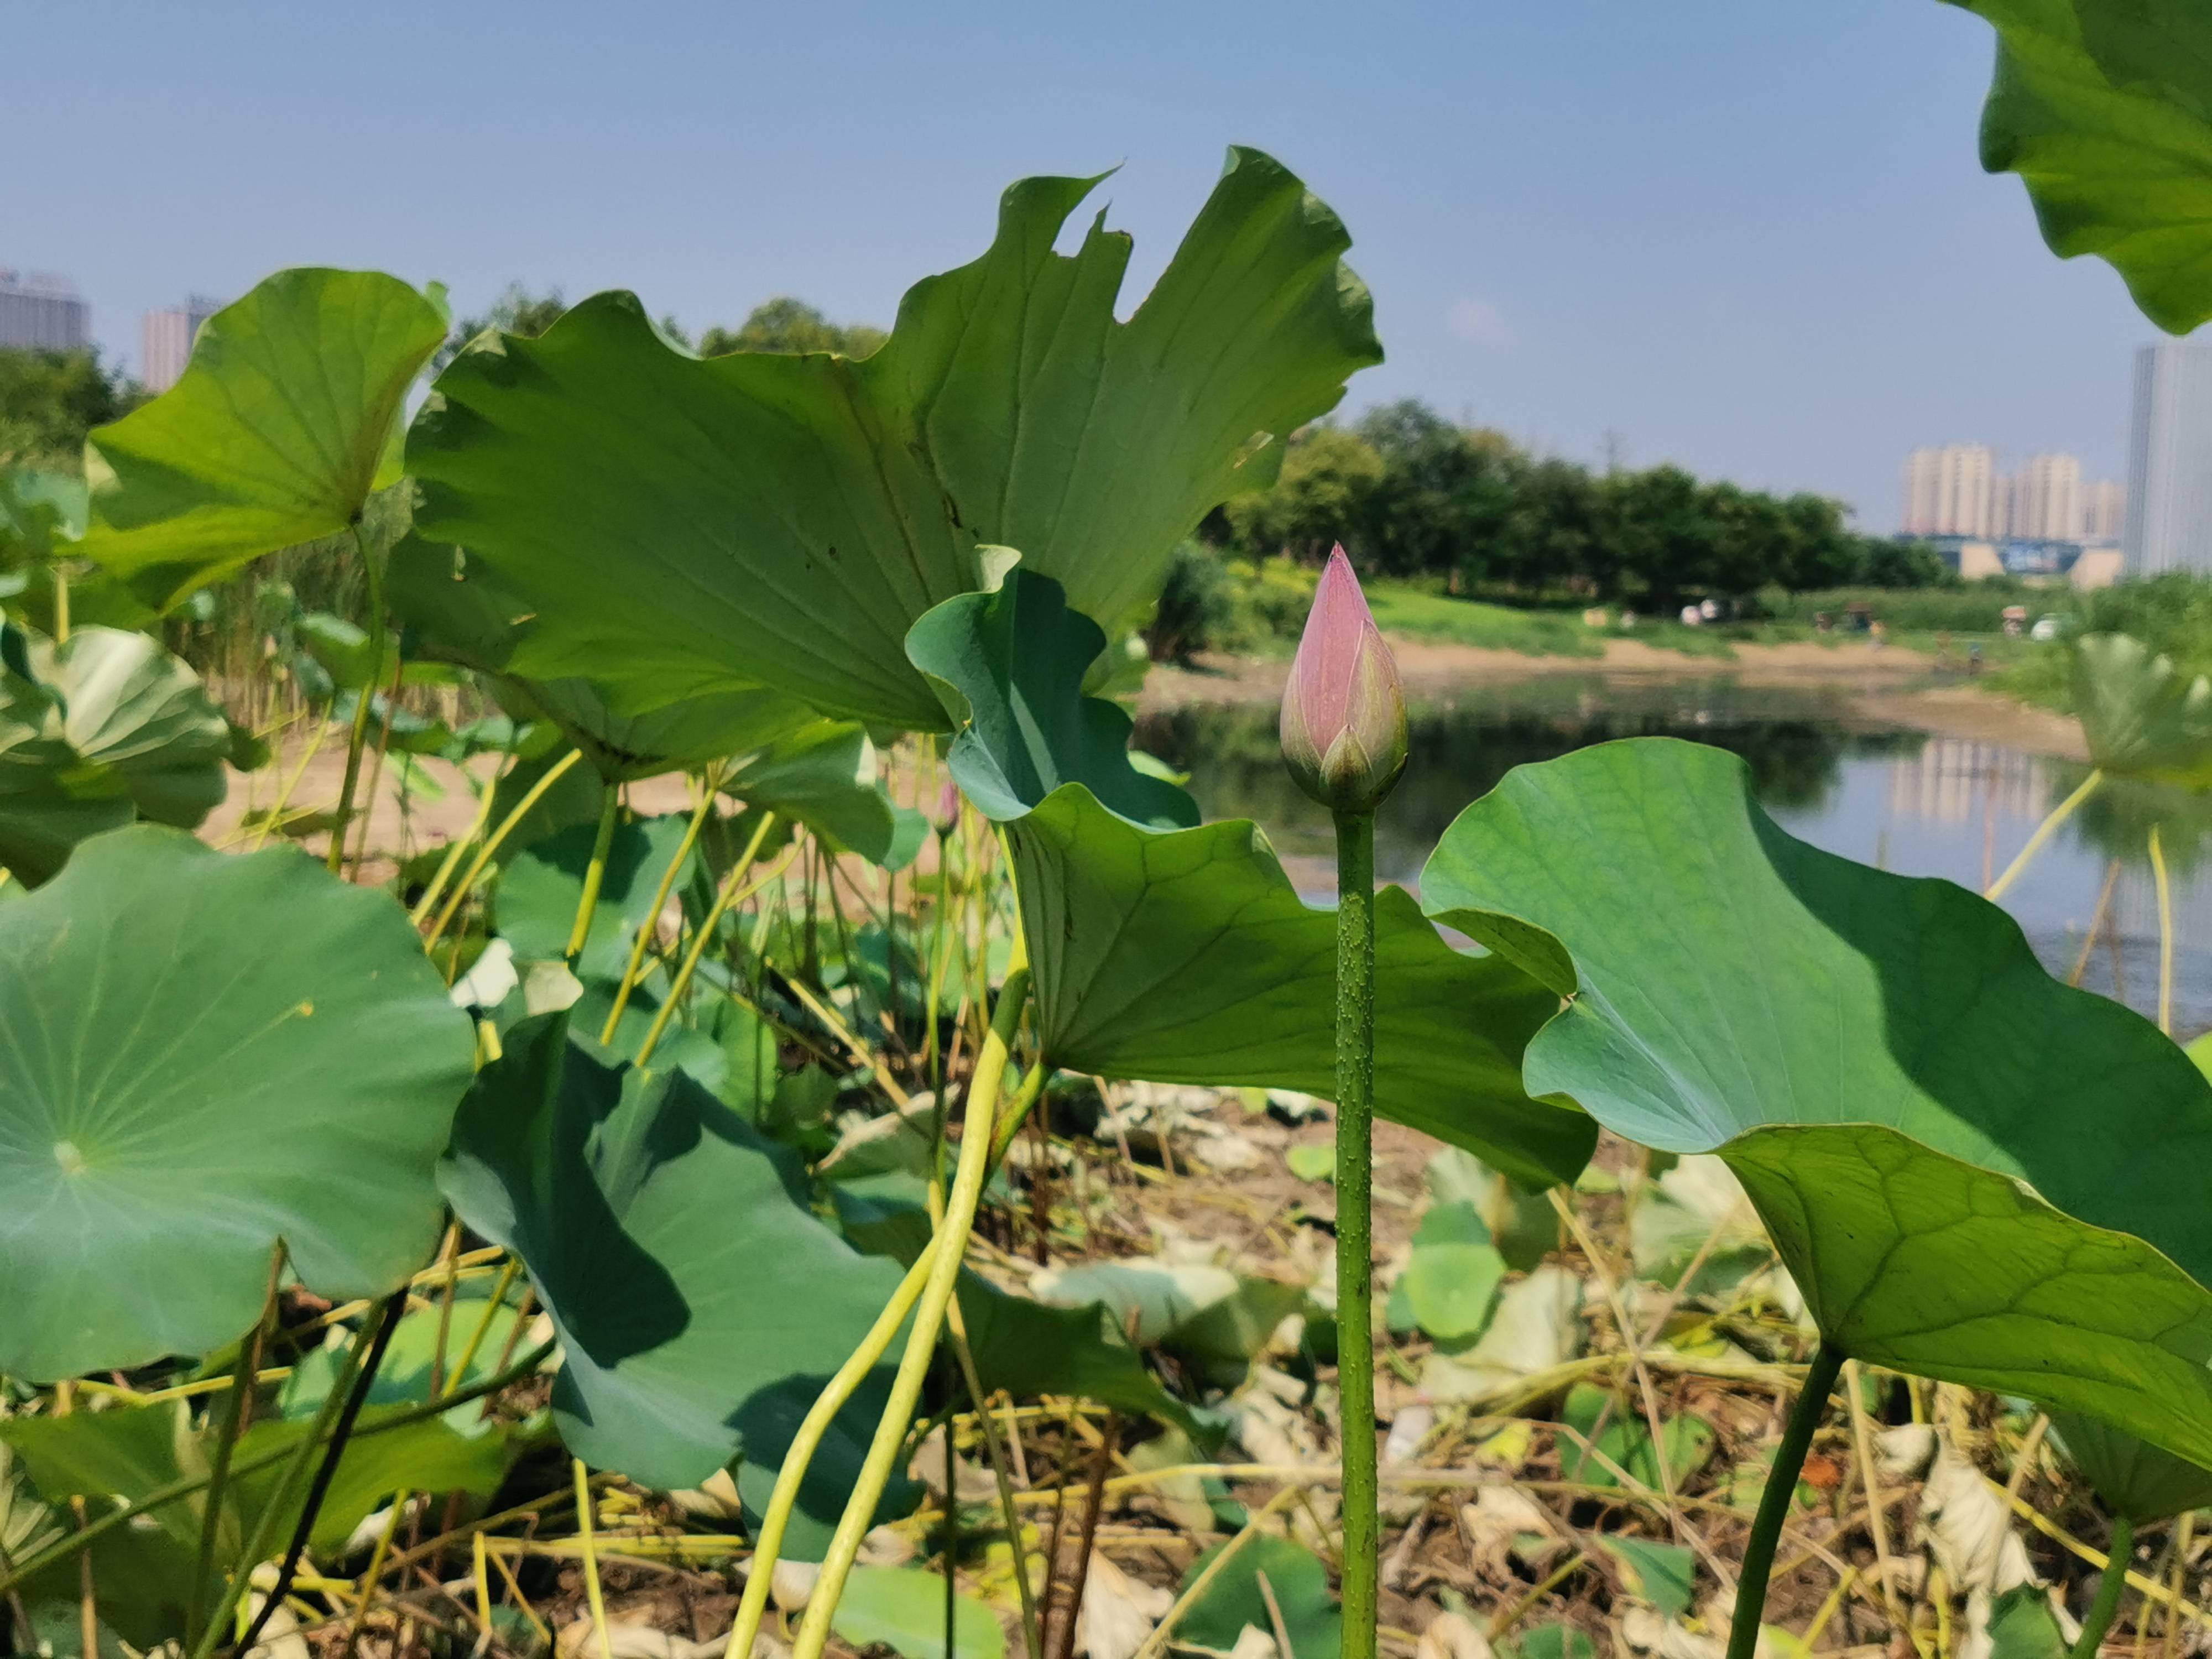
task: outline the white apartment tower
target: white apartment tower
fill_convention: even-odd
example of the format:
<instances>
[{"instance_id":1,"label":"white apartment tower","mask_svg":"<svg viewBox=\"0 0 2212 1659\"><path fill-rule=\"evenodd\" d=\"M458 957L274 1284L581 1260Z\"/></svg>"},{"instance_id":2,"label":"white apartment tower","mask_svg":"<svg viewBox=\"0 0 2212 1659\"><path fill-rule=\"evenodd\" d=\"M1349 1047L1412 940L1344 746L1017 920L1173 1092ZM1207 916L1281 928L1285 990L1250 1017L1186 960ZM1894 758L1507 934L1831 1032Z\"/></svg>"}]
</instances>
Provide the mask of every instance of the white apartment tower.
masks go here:
<instances>
[{"instance_id":1,"label":"white apartment tower","mask_svg":"<svg viewBox=\"0 0 2212 1659\"><path fill-rule=\"evenodd\" d=\"M2126 489L2119 481L2106 479L2087 483L2083 489L2081 540L2088 544L2119 544L2126 531Z\"/></svg>"},{"instance_id":2,"label":"white apartment tower","mask_svg":"<svg viewBox=\"0 0 2212 1659\"><path fill-rule=\"evenodd\" d=\"M89 344L89 307L68 279L44 273L21 273L0 267L0 348L33 350L78 351Z\"/></svg>"},{"instance_id":3,"label":"white apartment tower","mask_svg":"<svg viewBox=\"0 0 2212 1659\"><path fill-rule=\"evenodd\" d=\"M2175 568L2212 574L2212 343L2168 337L2136 352L2124 551L2127 573L2144 576Z\"/></svg>"},{"instance_id":4,"label":"white apartment tower","mask_svg":"<svg viewBox=\"0 0 2212 1659\"><path fill-rule=\"evenodd\" d=\"M1995 456L1989 446L1953 445L1915 449L1908 459L1904 472L1902 528L1907 534L1986 538L1998 532Z\"/></svg>"},{"instance_id":5,"label":"white apartment tower","mask_svg":"<svg viewBox=\"0 0 2212 1659\"><path fill-rule=\"evenodd\" d=\"M201 325L222 307L220 301L197 295L189 297L183 306L144 313L142 331L142 379L149 391L157 393L169 390L183 374Z\"/></svg>"},{"instance_id":6,"label":"white apartment tower","mask_svg":"<svg viewBox=\"0 0 2212 1659\"><path fill-rule=\"evenodd\" d=\"M2008 511L2003 531L2011 537L2035 540L2079 540L2082 532L2082 478L2079 459L2065 453L2032 456L2008 482Z\"/></svg>"}]
</instances>

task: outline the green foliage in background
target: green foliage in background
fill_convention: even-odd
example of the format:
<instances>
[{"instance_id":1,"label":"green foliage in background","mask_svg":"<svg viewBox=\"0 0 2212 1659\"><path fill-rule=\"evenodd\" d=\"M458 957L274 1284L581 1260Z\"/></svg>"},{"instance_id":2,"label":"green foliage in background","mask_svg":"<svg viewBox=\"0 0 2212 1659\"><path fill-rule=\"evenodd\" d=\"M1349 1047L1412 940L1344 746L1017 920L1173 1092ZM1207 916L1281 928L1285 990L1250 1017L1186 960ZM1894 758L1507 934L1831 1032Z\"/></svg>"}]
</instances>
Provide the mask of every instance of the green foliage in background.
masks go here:
<instances>
[{"instance_id":1,"label":"green foliage in background","mask_svg":"<svg viewBox=\"0 0 2212 1659\"><path fill-rule=\"evenodd\" d=\"M84 441L91 429L119 418L145 399L143 391L119 372L104 367L96 351L37 351L0 347L0 466L13 465L47 467L81 475Z\"/></svg>"},{"instance_id":2,"label":"green foliage in background","mask_svg":"<svg viewBox=\"0 0 2212 1659\"><path fill-rule=\"evenodd\" d=\"M1462 428L1410 398L1370 410L1353 427L1317 426L1297 436L1273 489L1230 503L1208 532L1218 545L1249 559L1279 555L1316 564L1340 541L1365 575L1438 579L1454 592L1531 600L1569 595L1668 612L1686 598L1743 599L1767 587L1794 592L1863 583L1903 588L1941 585L1953 579L1932 552L1854 532L1841 503L1807 493L1784 497L1699 479L1673 465L1595 471L1571 461L1529 454L1496 430Z\"/></svg>"}]
</instances>

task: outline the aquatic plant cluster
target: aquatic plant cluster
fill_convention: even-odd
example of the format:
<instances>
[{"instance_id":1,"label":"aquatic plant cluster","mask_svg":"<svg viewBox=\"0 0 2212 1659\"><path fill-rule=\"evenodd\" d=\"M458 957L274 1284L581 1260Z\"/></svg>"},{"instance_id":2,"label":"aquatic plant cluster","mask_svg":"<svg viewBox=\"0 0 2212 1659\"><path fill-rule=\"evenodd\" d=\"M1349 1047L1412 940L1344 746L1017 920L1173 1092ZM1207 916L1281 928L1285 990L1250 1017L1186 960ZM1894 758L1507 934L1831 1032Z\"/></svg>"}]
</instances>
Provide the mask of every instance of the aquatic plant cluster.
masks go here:
<instances>
[{"instance_id":1,"label":"aquatic plant cluster","mask_svg":"<svg viewBox=\"0 0 2212 1659\"><path fill-rule=\"evenodd\" d=\"M750 1655L782 1561L817 1563L791 1651L815 1659L884 1588L862 1552L878 1522L914 1511L917 1438L964 1398L1079 1395L1204 1443L1218 1429L1146 1366L1141 1319L1018 1297L969 1270L980 1213L1070 1079L1277 1089L1337 1103L1335 1332L1306 1338L1341 1398L1340 1650L1376 1652L1378 1486L1370 1307L1370 1115L1425 1131L1530 1196L1583 1178L1602 1131L1662 1158L1711 1154L1742 1184L1816 1334L1742 1557L1729 1653L1749 1659L1776 1546L1830 1393L1850 1364L2015 1396L2046 1411L2119 1520L2083 1651L2115 1616L2133 1525L2201 1502L2212 1479L2212 1080L2155 1023L2051 978L1993 902L1815 852L1764 815L1733 757L1667 738L1616 742L1512 772L1451 825L1412 895L1373 884L1372 811L1405 764L1406 718L1389 654L1341 557L1324 574L1282 710L1285 762L1338 828L1340 905L1307 906L1253 824L1204 823L1180 782L1129 748L1130 641L1194 525L1274 478L1290 434L1327 414L1381 350L1340 220L1273 158L1239 149L1152 293L1115 319L1129 241L1102 223L1054 251L1097 179L1021 180L981 258L915 284L872 352L692 354L623 292L587 299L537 338L485 332L415 393L449 328L442 295L373 271L283 270L212 319L175 388L92 434L85 481L9 474L0 742L0 1593L36 1628L51 1607L198 1658L261 1643L331 1562L467 1554L490 1641L486 1505L520 1462L559 1447L593 1598L595 1480L719 1497L752 1552L726 1651ZM2004 40L1984 150L2027 175L2055 246L2110 254L2158 322L2185 327L2212 311L2186 181L2116 193L2112 158L2130 143L2212 146L2180 7L1985 0ZM156 635L161 618L281 549L349 538L366 611L282 619L344 764L330 811L263 808L223 853L195 836L240 769L298 778L301 734L242 729ZM2212 784L2212 686L2118 635L2075 653L2093 775ZM379 778L438 757L478 791L474 823L447 846L394 859L369 834ZM929 896L926 929L875 916L852 868ZM635 784L688 775L686 811L637 811ZM1014 1576L1036 1659L1049 1635L1026 1564ZM422 692L466 689L490 713L429 715ZM1259 1577L1277 1644L1307 1651ZM951 1597L938 1652L969 1649Z\"/></svg>"}]
</instances>

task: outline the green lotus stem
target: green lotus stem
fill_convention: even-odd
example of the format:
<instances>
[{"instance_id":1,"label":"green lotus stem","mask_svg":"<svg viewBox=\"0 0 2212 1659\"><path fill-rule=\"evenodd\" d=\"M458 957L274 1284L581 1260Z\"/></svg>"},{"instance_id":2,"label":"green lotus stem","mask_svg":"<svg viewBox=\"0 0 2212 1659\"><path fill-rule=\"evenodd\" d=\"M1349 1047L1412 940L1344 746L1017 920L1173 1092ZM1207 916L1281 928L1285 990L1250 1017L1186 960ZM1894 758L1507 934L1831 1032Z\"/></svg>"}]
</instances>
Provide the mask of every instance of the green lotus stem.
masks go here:
<instances>
[{"instance_id":1,"label":"green lotus stem","mask_svg":"<svg viewBox=\"0 0 2212 1659\"><path fill-rule=\"evenodd\" d=\"M1015 1585L1022 1618L1026 1650L1030 1659L1044 1659L1042 1631L1010 1471L990 1413L985 1405L985 1392L962 1317L957 1294L947 1307L948 1325L953 1348L992 1471L1014 1566ZM951 1422L948 1420L947 1492L953 1486L951 1456ZM949 1659L954 1651L949 1637L946 1651Z\"/></svg>"},{"instance_id":2,"label":"green lotus stem","mask_svg":"<svg viewBox=\"0 0 2212 1659\"><path fill-rule=\"evenodd\" d=\"M65 565L58 560L52 566L52 577L53 586L53 641L58 646L67 642L70 634L69 583Z\"/></svg>"},{"instance_id":3,"label":"green lotus stem","mask_svg":"<svg viewBox=\"0 0 2212 1659\"><path fill-rule=\"evenodd\" d=\"M721 919L733 903L763 884L769 877L739 891L738 884L753 863L776 820L775 812L764 812L752 836L718 888L717 894L644 1038L634 1064L642 1069L657 1047Z\"/></svg>"},{"instance_id":4,"label":"green lotus stem","mask_svg":"<svg viewBox=\"0 0 2212 1659\"><path fill-rule=\"evenodd\" d=\"M103 1534L142 1516L191 1498L208 1488L210 1477L198 1474L170 1482L130 1503L108 1510L27 1560L0 1570L0 1593L15 1589L26 1581L82 1553ZM550 1340L495 1376L422 1405L403 1409L358 1430L353 1437L357 1441L399 1430L497 1392L534 1373L559 1345ZM232 1478L254 1473L298 1455L297 1447L285 1446L233 1462Z\"/></svg>"},{"instance_id":5,"label":"green lotus stem","mask_svg":"<svg viewBox=\"0 0 2212 1659\"><path fill-rule=\"evenodd\" d=\"M1990 902L1997 901L2024 871L2059 826L2100 786L2105 777L2100 769L2093 769L2079 787L2049 812L2016 856L1983 896Z\"/></svg>"},{"instance_id":6,"label":"green lotus stem","mask_svg":"<svg viewBox=\"0 0 2212 1659\"><path fill-rule=\"evenodd\" d=\"M1766 1592L1778 1545L1814 1432L1824 1413L1846 1357L1841 1349L1825 1339L1815 1352L1774 1458L1744 1550L1726 1659L1754 1659Z\"/></svg>"},{"instance_id":7,"label":"green lotus stem","mask_svg":"<svg viewBox=\"0 0 2212 1659\"><path fill-rule=\"evenodd\" d=\"M520 1256L509 1255L486 1303L486 1309L477 1322L454 1369L447 1375L448 1390L465 1380L469 1369L472 1366L497 1312L501 1310L521 1267Z\"/></svg>"},{"instance_id":8,"label":"green lotus stem","mask_svg":"<svg viewBox=\"0 0 2212 1659\"><path fill-rule=\"evenodd\" d=\"M596 1555L593 1505L589 1493L589 1472L581 1458L571 1458L580 1546L580 1569L584 1579L590 1619L596 1638L600 1659L614 1659L612 1645Z\"/></svg>"},{"instance_id":9,"label":"green lotus stem","mask_svg":"<svg viewBox=\"0 0 2212 1659\"><path fill-rule=\"evenodd\" d=\"M281 1242L272 1249L269 1281L263 1308L252 1330L241 1341L216 1445L211 1457L194 1571L189 1586L185 1627L188 1632L201 1627L206 1593L215 1576L215 1557L232 1458L245 1421L246 1403L252 1395L264 1341L276 1311L284 1249Z\"/></svg>"},{"instance_id":10,"label":"green lotus stem","mask_svg":"<svg viewBox=\"0 0 2212 1659\"><path fill-rule=\"evenodd\" d=\"M343 865L347 828L350 823L373 698L373 687L356 689L356 705L349 740L345 767L326 861L330 874L339 874ZM369 551L358 517L351 527L356 550L364 567L369 614L369 655L372 666L380 659L386 635L381 569Z\"/></svg>"},{"instance_id":11,"label":"green lotus stem","mask_svg":"<svg viewBox=\"0 0 2212 1659\"><path fill-rule=\"evenodd\" d=\"M578 908L563 956L564 962L573 963L580 954L596 913L618 813L620 792L615 782L603 782L602 805L592 853L584 877Z\"/></svg>"},{"instance_id":12,"label":"green lotus stem","mask_svg":"<svg viewBox=\"0 0 2212 1659\"><path fill-rule=\"evenodd\" d=\"M489 824L490 812L495 802L497 775L483 785L477 810L465 835L455 840L449 847L432 879L410 913L410 922L418 927L436 903L467 849L479 841Z\"/></svg>"},{"instance_id":13,"label":"green lotus stem","mask_svg":"<svg viewBox=\"0 0 2212 1659\"><path fill-rule=\"evenodd\" d=\"M2148 855L2154 875L2160 922L2160 974L2157 1022L2162 1033L2172 1035L2172 997L2173 980L2173 934L2172 897L2167 866L2163 856L2160 828L2154 823L2148 831Z\"/></svg>"},{"instance_id":14,"label":"green lotus stem","mask_svg":"<svg viewBox=\"0 0 2212 1659\"><path fill-rule=\"evenodd\" d=\"M600 1036L601 1046L612 1046L620 1020L641 971L643 961L677 878L695 848L716 795L720 771L717 765L702 780L702 798L675 854L661 878L644 921L641 924Z\"/></svg>"},{"instance_id":15,"label":"green lotus stem","mask_svg":"<svg viewBox=\"0 0 2212 1659\"><path fill-rule=\"evenodd\" d=\"M1374 820L1372 812L1338 811L1335 816L1339 884L1336 979L1336 1139L1335 1143L1337 1335L1343 1492L1342 1516L1342 1588L1345 1659L1374 1659L1379 1611L1378 1458L1373 1376L1371 1195L1374 994Z\"/></svg>"},{"instance_id":16,"label":"green lotus stem","mask_svg":"<svg viewBox=\"0 0 2212 1659\"><path fill-rule=\"evenodd\" d=\"M1052 1068L1041 1057L1022 1080L996 1132L993 1147L992 1165L995 1169L1005 1158L1015 1138L1035 1106Z\"/></svg>"},{"instance_id":17,"label":"green lotus stem","mask_svg":"<svg viewBox=\"0 0 2212 1659\"><path fill-rule=\"evenodd\" d=\"M310 1486L272 1588L238 1644L240 1654L250 1654L275 1611L284 1604L345 1450L396 1330L406 1311L408 1295L404 1287L392 1293L378 1313L374 1337L358 1366ZM249 1553L242 1562L238 1583L242 1589L257 1554ZM265 1515L256 1533L267 1523Z\"/></svg>"},{"instance_id":18,"label":"green lotus stem","mask_svg":"<svg viewBox=\"0 0 2212 1659\"><path fill-rule=\"evenodd\" d=\"M498 848L550 789L552 785L583 758L581 749L574 749L540 776L502 821L475 855L463 878L440 913L425 940L425 951L434 945Z\"/></svg>"},{"instance_id":19,"label":"green lotus stem","mask_svg":"<svg viewBox=\"0 0 2212 1659\"><path fill-rule=\"evenodd\" d=\"M381 1316L391 1309L404 1309L407 1295L404 1287L387 1298L379 1312L374 1335L359 1336L348 1347L346 1357L309 1428L289 1453L274 1489L245 1540L236 1567L191 1652L192 1659L207 1659L234 1629L238 1606L249 1587L252 1566L265 1558L264 1550L276 1519L289 1505L295 1490L304 1477L323 1438L332 1432L353 1398L356 1381L363 1375L364 1363L373 1348L380 1358L385 1335L393 1322Z\"/></svg>"},{"instance_id":20,"label":"green lotus stem","mask_svg":"<svg viewBox=\"0 0 2212 1659\"><path fill-rule=\"evenodd\" d=\"M793 1647L793 1659L821 1659L842 1589L896 1460L935 1352L947 1304L955 1289L989 1164L1000 1088L1027 1000L1030 980L1022 933L1013 934L1013 953L990 1030L969 1084L960 1158L929 1276L916 1309L906 1349L857 1483L836 1531Z\"/></svg>"},{"instance_id":21,"label":"green lotus stem","mask_svg":"<svg viewBox=\"0 0 2212 1659\"><path fill-rule=\"evenodd\" d=\"M368 769L365 792L368 805L362 813L360 831L354 844L352 879L358 882L367 857L373 823L373 805L388 756L403 669L395 654L394 671L386 694L386 707L379 723L372 761ZM402 850L404 854L405 830L405 786L401 790Z\"/></svg>"},{"instance_id":22,"label":"green lotus stem","mask_svg":"<svg viewBox=\"0 0 2212 1659\"><path fill-rule=\"evenodd\" d=\"M913 1264L863 1340L822 1390L793 1437L762 1518L744 1590L724 1659L744 1659L750 1654L763 1619L775 1565L805 1474L832 1421L879 1361L925 1289L938 1254L934 1237Z\"/></svg>"},{"instance_id":23,"label":"green lotus stem","mask_svg":"<svg viewBox=\"0 0 2212 1659\"><path fill-rule=\"evenodd\" d=\"M2114 1621L2124 1592L2133 1547L2133 1522L2126 1516L2115 1516L2108 1547L2108 1559L2090 1609L2069 1659L2094 1659L2104 1638Z\"/></svg>"}]
</instances>

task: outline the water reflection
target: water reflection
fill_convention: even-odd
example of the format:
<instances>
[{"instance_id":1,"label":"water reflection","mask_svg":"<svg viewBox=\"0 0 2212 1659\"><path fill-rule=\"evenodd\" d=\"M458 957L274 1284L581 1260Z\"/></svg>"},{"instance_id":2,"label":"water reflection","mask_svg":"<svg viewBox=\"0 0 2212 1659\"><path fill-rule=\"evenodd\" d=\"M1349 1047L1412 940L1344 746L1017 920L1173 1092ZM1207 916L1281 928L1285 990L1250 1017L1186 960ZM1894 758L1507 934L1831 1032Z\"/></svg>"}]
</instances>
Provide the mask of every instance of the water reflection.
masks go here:
<instances>
[{"instance_id":1,"label":"water reflection","mask_svg":"<svg viewBox=\"0 0 2212 1659\"><path fill-rule=\"evenodd\" d=\"M1942 877L1978 890L2008 863L2050 808L2082 781L2083 768L1998 744L1936 737L1864 721L1842 695L1746 687L1729 678L1650 686L1564 677L1492 689L1416 711L1407 775L1377 819L1377 870L1387 880L1410 881L1457 811L1513 768L1614 738L1664 734L1709 743L1743 756L1766 808L1795 835L1834 853L1907 874ZM2080 969L2084 986L2155 1012L2160 923L2146 848L2150 825L2159 823L2174 893L2176 1033L2185 1037L2212 1026L2212 799L2175 790L2107 784L2046 848L2006 901L2046 965L2063 976ZM1191 788L1209 817L1251 817L1264 824L1302 888L1323 895L1330 884L1328 815L1297 791L1281 768L1272 708L1192 708L1140 722L1138 742L1192 775ZM2083 951L2110 872L2118 865L2093 951Z\"/></svg>"}]
</instances>

